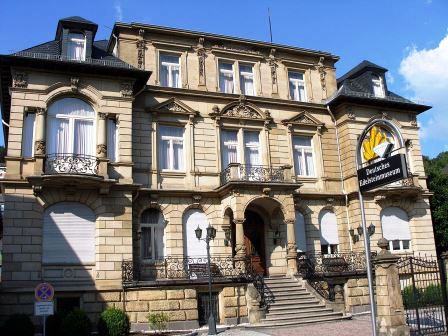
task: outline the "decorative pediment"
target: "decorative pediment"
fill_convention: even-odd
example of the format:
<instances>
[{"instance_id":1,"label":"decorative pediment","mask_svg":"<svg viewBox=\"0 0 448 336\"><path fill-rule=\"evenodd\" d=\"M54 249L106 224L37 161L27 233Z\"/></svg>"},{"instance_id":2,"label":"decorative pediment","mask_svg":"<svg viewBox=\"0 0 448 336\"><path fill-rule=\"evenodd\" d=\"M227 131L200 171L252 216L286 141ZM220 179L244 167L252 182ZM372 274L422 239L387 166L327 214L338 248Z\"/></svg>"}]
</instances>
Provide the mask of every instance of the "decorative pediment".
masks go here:
<instances>
[{"instance_id":1,"label":"decorative pediment","mask_svg":"<svg viewBox=\"0 0 448 336\"><path fill-rule=\"evenodd\" d=\"M173 97L164 102L158 104L154 106L149 109L153 112L159 113L178 114L183 114L191 116L192 115L198 115L198 111L193 110L193 109L178 99Z\"/></svg>"},{"instance_id":2,"label":"decorative pediment","mask_svg":"<svg viewBox=\"0 0 448 336\"><path fill-rule=\"evenodd\" d=\"M216 105L213 109L212 117L220 117L240 119L257 119L263 121L270 120L272 119L268 111L264 112L255 105L247 101L245 96L241 95L238 101L231 102L225 106L220 110Z\"/></svg>"},{"instance_id":3,"label":"decorative pediment","mask_svg":"<svg viewBox=\"0 0 448 336\"><path fill-rule=\"evenodd\" d=\"M295 116L289 119L283 120L282 119L282 123L288 125L288 124L295 125L304 125L309 126L320 127L324 125L324 124L314 117L309 113L306 111L302 111Z\"/></svg>"}]
</instances>

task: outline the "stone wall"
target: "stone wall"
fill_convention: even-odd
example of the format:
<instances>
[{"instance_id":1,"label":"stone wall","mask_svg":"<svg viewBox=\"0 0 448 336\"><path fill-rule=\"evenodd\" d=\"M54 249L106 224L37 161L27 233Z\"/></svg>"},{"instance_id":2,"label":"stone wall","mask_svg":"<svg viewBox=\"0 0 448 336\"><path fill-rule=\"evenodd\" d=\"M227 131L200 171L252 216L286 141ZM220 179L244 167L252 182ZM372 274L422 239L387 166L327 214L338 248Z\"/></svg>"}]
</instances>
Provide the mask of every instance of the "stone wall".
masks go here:
<instances>
[{"instance_id":1,"label":"stone wall","mask_svg":"<svg viewBox=\"0 0 448 336\"><path fill-rule=\"evenodd\" d=\"M370 311L370 305L368 282L367 278L357 278L353 279L349 279L344 287L345 311L354 314L363 312Z\"/></svg>"}]
</instances>

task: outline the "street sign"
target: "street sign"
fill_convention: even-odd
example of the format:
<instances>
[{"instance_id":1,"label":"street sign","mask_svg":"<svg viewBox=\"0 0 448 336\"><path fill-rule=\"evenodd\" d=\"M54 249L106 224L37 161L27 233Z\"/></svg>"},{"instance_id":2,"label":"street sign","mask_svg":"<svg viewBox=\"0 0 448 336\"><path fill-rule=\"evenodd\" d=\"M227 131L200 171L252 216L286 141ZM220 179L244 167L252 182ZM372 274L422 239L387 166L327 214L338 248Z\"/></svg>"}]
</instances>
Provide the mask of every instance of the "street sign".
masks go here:
<instances>
[{"instance_id":1,"label":"street sign","mask_svg":"<svg viewBox=\"0 0 448 336\"><path fill-rule=\"evenodd\" d=\"M39 302L35 302L34 308L34 315L37 316L46 316L53 315L54 313L54 306L53 301L43 301Z\"/></svg>"},{"instance_id":2,"label":"street sign","mask_svg":"<svg viewBox=\"0 0 448 336\"><path fill-rule=\"evenodd\" d=\"M52 301L54 294L54 290L53 286L47 283L42 283L38 285L37 285L35 289L35 295L36 301L41 302L43 302Z\"/></svg>"},{"instance_id":3,"label":"street sign","mask_svg":"<svg viewBox=\"0 0 448 336\"><path fill-rule=\"evenodd\" d=\"M404 154L396 154L370 165L357 170L360 191L363 192L404 179L408 177L406 158Z\"/></svg>"}]
</instances>

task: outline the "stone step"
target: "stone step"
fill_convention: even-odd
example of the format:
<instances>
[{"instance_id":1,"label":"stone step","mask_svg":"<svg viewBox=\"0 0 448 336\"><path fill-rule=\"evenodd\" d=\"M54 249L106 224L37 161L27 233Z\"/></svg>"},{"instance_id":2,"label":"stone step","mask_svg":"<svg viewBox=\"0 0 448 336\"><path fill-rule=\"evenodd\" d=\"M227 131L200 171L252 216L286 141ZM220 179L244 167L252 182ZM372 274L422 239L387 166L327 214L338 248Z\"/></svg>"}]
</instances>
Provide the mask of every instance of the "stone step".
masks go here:
<instances>
[{"instance_id":1,"label":"stone step","mask_svg":"<svg viewBox=\"0 0 448 336\"><path fill-rule=\"evenodd\" d=\"M317 303L307 303L309 304L303 303L300 304L294 303L280 305L274 306L276 305L271 305L269 308L269 313L287 311L292 310L296 311L306 309L316 309L321 308L323 309L327 307L319 302Z\"/></svg>"},{"instance_id":2,"label":"stone step","mask_svg":"<svg viewBox=\"0 0 448 336\"><path fill-rule=\"evenodd\" d=\"M276 284L266 284L267 287L271 289L278 288L288 288L292 287L297 288L304 288L301 286L296 282L292 282L290 283L280 284L274 283Z\"/></svg>"},{"instance_id":3,"label":"stone step","mask_svg":"<svg viewBox=\"0 0 448 336\"><path fill-rule=\"evenodd\" d=\"M289 326L316 323L334 321L339 321L347 319L351 319L350 315L345 316L330 316L314 317L304 318L299 320L295 319L294 321L279 321L261 322L257 324L247 325L246 328L251 328L255 329L259 327L266 328L276 327Z\"/></svg>"},{"instance_id":4,"label":"stone step","mask_svg":"<svg viewBox=\"0 0 448 336\"><path fill-rule=\"evenodd\" d=\"M284 291L299 290L306 291L306 288L301 286L295 285L280 287L274 287L267 285L265 291L278 292Z\"/></svg>"},{"instance_id":5,"label":"stone step","mask_svg":"<svg viewBox=\"0 0 448 336\"><path fill-rule=\"evenodd\" d=\"M305 299L301 299L299 302L298 300L292 301L274 302L270 304L270 307L275 308L283 306L297 306L311 304L316 304L314 305L320 304L320 301L314 298L309 299L309 298Z\"/></svg>"},{"instance_id":6,"label":"stone step","mask_svg":"<svg viewBox=\"0 0 448 336\"><path fill-rule=\"evenodd\" d=\"M343 314L339 312L334 312L330 310L328 313L328 311L324 311L304 312L288 314L278 315L271 316L271 315L266 316L266 318L262 320L267 322L274 321L279 321L292 320L296 319L299 320L304 318L315 317L339 316L340 316L344 315Z\"/></svg>"},{"instance_id":7,"label":"stone step","mask_svg":"<svg viewBox=\"0 0 448 336\"><path fill-rule=\"evenodd\" d=\"M272 291L272 295L274 298L291 297L295 296L296 297L300 297L304 295L309 294L309 292L302 290L304 291L300 291L296 290L298 291L278 292L273 292ZM267 293L267 294L271 294L271 293Z\"/></svg>"},{"instance_id":8,"label":"stone step","mask_svg":"<svg viewBox=\"0 0 448 336\"><path fill-rule=\"evenodd\" d=\"M285 308L274 310L269 310L269 312L265 315L268 316L273 316L280 315L285 316L291 314L303 313L320 312L324 311L328 312L332 312L333 310L322 305L323 306L316 306L304 307L294 308L296 309Z\"/></svg>"},{"instance_id":9,"label":"stone step","mask_svg":"<svg viewBox=\"0 0 448 336\"><path fill-rule=\"evenodd\" d=\"M297 302L301 302L303 300L311 299L315 299L315 298L312 294L308 293L304 293L303 295L297 296L288 296L278 297L274 297L274 303Z\"/></svg>"}]
</instances>

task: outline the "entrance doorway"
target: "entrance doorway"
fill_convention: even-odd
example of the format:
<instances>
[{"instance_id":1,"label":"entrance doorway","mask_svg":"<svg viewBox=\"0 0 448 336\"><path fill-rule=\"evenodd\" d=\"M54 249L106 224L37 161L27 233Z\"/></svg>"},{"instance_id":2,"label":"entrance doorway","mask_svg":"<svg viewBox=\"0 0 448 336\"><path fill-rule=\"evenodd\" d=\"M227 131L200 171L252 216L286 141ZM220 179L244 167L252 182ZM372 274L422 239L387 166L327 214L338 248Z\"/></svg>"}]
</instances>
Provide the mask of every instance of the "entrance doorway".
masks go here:
<instances>
[{"instance_id":1,"label":"entrance doorway","mask_svg":"<svg viewBox=\"0 0 448 336\"><path fill-rule=\"evenodd\" d=\"M250 210L246 210L245 215L245 221L243 226L244 230L244 240L246 252L246 255L250 256L253 267L254 265L254 270L259 274L266 274L265 242L264 232L265 228L264 222L260 215L255 212Z\"/></svg>"}]
</instances>

